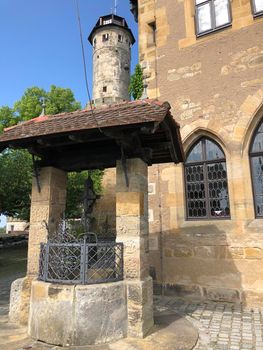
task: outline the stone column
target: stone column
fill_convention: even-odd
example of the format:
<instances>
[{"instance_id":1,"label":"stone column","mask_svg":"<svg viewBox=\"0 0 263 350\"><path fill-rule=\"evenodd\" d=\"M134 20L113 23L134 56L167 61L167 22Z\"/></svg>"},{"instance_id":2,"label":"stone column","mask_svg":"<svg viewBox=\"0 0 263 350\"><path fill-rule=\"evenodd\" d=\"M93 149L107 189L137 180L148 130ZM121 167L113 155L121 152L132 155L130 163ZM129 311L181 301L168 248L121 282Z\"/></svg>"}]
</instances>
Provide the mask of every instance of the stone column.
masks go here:
<instances>
[{"instance_id":1,"label":"stone column","mask_svg":"<svg viewBox=\"0 0 263 350\"><path fill-rule=\"evenodd\" d=\"M124 273L127 289L128 327L128 337L145 337L153 325L153 297L152 280L149 274L149 270L148 257L149 253L148 240L148 169L147 164L140 159L129 159L127 162L127 173L129 181L129 187L126 186L125 175L121 162L117 161L116 196L116 218L117 242L124 242Z\"/></svg>"},{"instance_id":2,"label":"stone column","mask_svg":"<svg viewBox=\"0 0 263 350\"><path fill-rule=\"evenodd\" d=\"M28 255L27 276L13 282L11 289L9 319L12 322L24 325L28 324L29 306L32 280L38 276L40 244L42 242L46 242L47 238L47 231L43 225L43 219L52 227L54 228L65 209L67 176L65 172L52 167L45 167L40 170L39 180L41 191L39 194L36 180L33 176L32 187L30 223L28 250Z\"/></svg>"},{"instance_id":3,"label":"stone column","mask_svg":"<svg viewBox=\"0 0 263 350\"><path fill-rule=\"evenodd\" d=\"M66 197L67 174L63 171L52 167L45 167L40 169L39 183L41 188L41 192L39 192L35 176L33 177L32 188L29 237L28 250L28 255L27 276L37 276L38 272L40 246L40 242L47 242L47 231L42 222L46 221L51 230L55 229L56 225L62 216L65 209Z\"/></svg>"}]
</instances>

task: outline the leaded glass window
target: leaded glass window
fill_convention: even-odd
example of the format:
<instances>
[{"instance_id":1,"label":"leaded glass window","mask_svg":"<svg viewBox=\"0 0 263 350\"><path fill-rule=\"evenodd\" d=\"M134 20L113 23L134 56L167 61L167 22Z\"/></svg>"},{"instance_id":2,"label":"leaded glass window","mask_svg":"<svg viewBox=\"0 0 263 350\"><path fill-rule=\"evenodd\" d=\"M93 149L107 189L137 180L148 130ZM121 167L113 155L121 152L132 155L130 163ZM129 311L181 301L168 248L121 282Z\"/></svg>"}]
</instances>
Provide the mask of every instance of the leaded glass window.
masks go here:
<instances>
[{"instance_id":1,"label":"leaded glass window","mask_svg":"<svg viewBox=\"0 0 263 350\"><path fill-rule=\"evenodd\" d=\"M225 27L231 24L231 18L230 5L229 0L196 0L195 5L196 3L196 22L197 36L202 35ZM257 1L263 1L259 0Z\"/></svg>"},{"instance_id":2,"label":"leaded glass window","mask_svg":"<svg viewBox=\"0 0 263 350\"><path fill-rule=\"evenodd\" d=\"M185 165L185 177L186 201L187 219L210 219L229 218L230 216L229 196L228 192L227 175L225 156L223 151L217 143L208 138L203 138L193 145L188 154Z\"/></svg>"},{"instance_id":3,"label":"leaded glass window","mask_svg":"<svg viewBox=\"0 0 263 350\"><path fill-rule=\"evenodd\" d=\"M255 213L256 217L263 217L263 122L262 120L257 128L253 137L250 149L250 156L251 170L253 189L254 199Z\"/></svg>"},{"instance_id":4,"label":"leaded glass window","mask_svg":"<svg viewBox=\"0 0 263 350\"><path fill-rule=\"evenodd\" d=\"M263 15L263 0L252 0L252 5L254 16L258 16Z\"/></svg>"}]
</instances>

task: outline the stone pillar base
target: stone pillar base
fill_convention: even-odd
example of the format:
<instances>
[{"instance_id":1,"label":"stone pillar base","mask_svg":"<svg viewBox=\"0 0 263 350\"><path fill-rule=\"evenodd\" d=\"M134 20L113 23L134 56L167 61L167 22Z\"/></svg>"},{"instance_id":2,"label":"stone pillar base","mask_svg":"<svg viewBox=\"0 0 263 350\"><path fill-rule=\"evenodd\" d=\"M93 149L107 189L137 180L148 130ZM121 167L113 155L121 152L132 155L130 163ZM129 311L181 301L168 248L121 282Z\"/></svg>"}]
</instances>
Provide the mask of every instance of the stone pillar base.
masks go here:
<instances>
[{"instance_id":1,"label":"stone pillar base","mask_svg":"<svg viewBox=\"0 0 263 350\"><path fill-rule=\"evenodd\" d=\"M32 277L24 277L13 281L11 286L10 299L9 318L9 322L10 322L22 325L27 325L28 323L29 312L30 304L30 297L31 293Z\"/></svg>"},{"instance_id":2,"label":"stone pillar base","mask_svg":"<svg viewBox=\"0 0 263 350\"><path fill-rule=\"evenodd\" d=\"M128 337L144 338L149 332L154 325L153 314L153 285L151 277L148 277L143 280L126 280L127 288L127 295L128 317Z\"/></svg>"}]
</instances>

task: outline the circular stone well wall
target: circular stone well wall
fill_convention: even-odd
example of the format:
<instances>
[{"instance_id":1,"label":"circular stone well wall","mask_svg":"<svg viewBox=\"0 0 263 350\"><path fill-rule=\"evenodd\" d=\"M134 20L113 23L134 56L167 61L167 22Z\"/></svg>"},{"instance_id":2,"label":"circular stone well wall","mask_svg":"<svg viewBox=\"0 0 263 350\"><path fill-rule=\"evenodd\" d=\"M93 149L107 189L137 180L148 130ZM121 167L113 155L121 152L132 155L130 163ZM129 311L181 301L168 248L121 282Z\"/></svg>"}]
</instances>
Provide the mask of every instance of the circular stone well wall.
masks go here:
<instances>
[{"instance_id":1,"label":"circular stone well wall","mask_svg":"<svg viewBox=\"0 0 263 350\"><path fill-rule=\"evenodd\" d=\"M127 316L126 289L124 281L104 284L88 285L78 285L74 286L53 284L39 281L34 281L32 285L32 289L29 320L29 334L34 338L50 344L66 346L79 346L105 343L126 337L127 333Z\"/></svg>"}]
</instances>

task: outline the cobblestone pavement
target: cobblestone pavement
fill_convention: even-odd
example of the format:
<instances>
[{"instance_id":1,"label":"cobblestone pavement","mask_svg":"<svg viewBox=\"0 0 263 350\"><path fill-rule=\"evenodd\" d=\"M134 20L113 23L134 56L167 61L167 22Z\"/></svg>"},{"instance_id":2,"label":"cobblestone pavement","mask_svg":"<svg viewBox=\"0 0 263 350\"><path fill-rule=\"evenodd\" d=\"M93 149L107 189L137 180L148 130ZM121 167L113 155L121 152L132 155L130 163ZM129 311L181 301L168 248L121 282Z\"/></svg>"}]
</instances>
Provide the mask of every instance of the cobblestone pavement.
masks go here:
<instances>
[{"instance_id":1,"label":"cobblestone pavement","mask_svg":"<svg viewBox=\"0 0 263 350\"><path fill-rule=\"evenodd\" d=\"M256 308L247 308L240 305L225 303L210 302L192 303L173 298L155 297L155 307L157 311L175 311L188 319L198 329L199 335L199 341L193 350L263 350L263 310Z\"/></svg>"}]
</instances>

